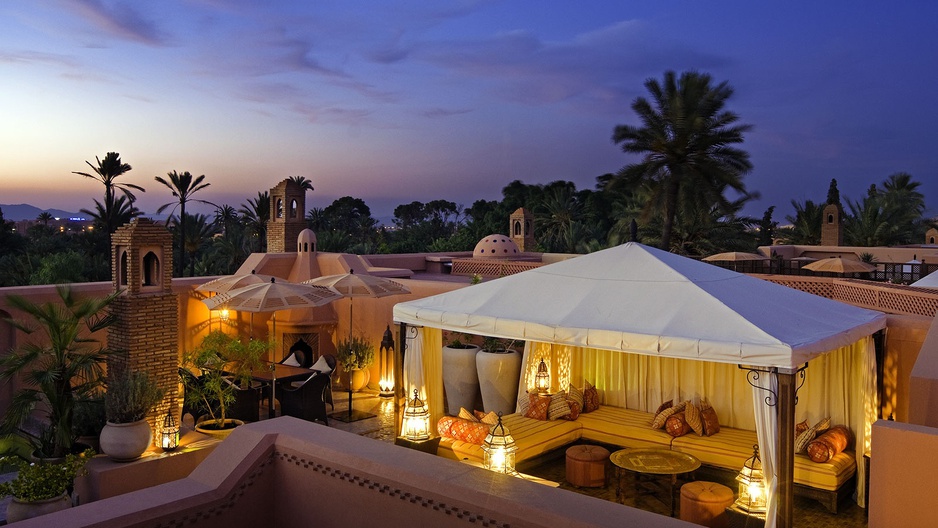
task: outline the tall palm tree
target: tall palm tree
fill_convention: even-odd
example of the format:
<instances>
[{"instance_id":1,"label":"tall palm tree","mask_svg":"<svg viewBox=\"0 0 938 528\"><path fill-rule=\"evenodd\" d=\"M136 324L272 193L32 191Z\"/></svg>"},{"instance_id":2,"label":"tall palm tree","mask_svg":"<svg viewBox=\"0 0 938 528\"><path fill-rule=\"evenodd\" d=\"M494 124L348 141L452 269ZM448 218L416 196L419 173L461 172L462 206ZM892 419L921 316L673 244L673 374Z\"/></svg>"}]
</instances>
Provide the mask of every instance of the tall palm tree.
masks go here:
<instances>
[{"instance_id":1,"label":"tall palm tree","mask_svg":"<svg viewBox=\"0 0 938 528\"><path fill-rule=\"evenodd\" d=\"M189 258L189 270L190 276L194 276L195 272L195 262L199 252L210 243L214 235L219 232L217 224L213 223L206 215L202 214L191 215L187 214L188 217L185 222L185 231L182 232L183 236L183 247L185 252Z\"/></svg>"},{"instance_id":2,"label":"tall palm tree","mask_svg":"<svg viewBox=\"0 0 938 528\"><path fill-rule=\"evenodd\" d=\"M784 232L787 236L784 237L789 244L795 244L816 245L820 244L821 233L821 229L823 221L823 206L817 204L810 200L807 200L802 204L792 199L791 204L795 211L795 216L786 215L786 219L792 226Z\"/></svg>"},{"instance_id":3,"label":"tall palm tree","mask_svg":"<svg viewBox=\"0 0 938 528\"><path fill-rule=\"evenodd\" d=\"M242 222L250 236L258 243L251 243L252 249L262 252L266 251L266 225L270 218L270 199L268 191L258 192L256 199L248 199L247 204L242 204L238 212L240 213Z\"/></svg>"},{"instance_id":4,"label":"tall palm tree","mask_svg":"<svg viewBox=\"0 0 938 528\"><path fill-rule=\"evenodd\" d=\"M180 223L178 232L180 255L180 263L177 276L182 276L185 269L186 252L185 248L186 218L186 204L191 201L195 201L215 206L210 202L192 198L193 194L208 187L210 183L203 183L205 175L195 177L187 171L179 175L175 170L167 173L168 180L159 176L155 177L156 181L166 186L178 200L160 206L156 213L160 213L172 205L171 215L177 206L180 208Z\"/></svg>"},{"instance_id":5,"label":"tall palm tree","mask_svg":"<svg viewBox=\"0 0 938 528\"><path fill-rule=\"evenodd\" d=\"M578 239L573 236L574 227L582 218L582 206L577 199L574 189L568 186L557 186L546 193L542 202L535 205L535 224L542 244L551 251L572 253L576 251L576 244Z\"/></svg>"},{"instance_id":6,"label":"tall palm tree","mask_svg":"<svg viewBox=\"0 0 938 528\"><path fill-rule=\"evenodd\" d=\"M671 238L680 202L692 195L698 200L716 204L721 210L729 211L732 206L723 193L728 187L742 194L747 194L741 177L752 169L748 153L733 146L742 142L744 133L751 129L751 125L737 125L738 115L723 108L734 90L725 82L712 87L710 75L691 71L682 73L679 80L673 71L666 71L662 84L655 79L649 79L644 83L652 98L651 102L644 97L637 97L631 106L643 126L617 125L611 138L627 153L642 155L642 161L625 167L616 175L617 185L632 187L644 184L653 192L644 212L646 218L657 210L662 216L661 248L667 250L671 245Z\"/></svg>"},{"instance_id":7,"label":"tall palm tree","mask_svg":"<svg viewBox=\"0 0 938 528\"><path fill-rule=\"evenodd\" d=\"M112 219L120 215L110 209L114 207L124 207L117 198L117 191L121 191L128 201L128 205L133 209L133 202L137 199L132 191L146 192L144 188L135 184L117 182L119 177L132 170L131 166L121 161L119 153L113 152L108 152L103 160L96 157L97 166L93 165L89 161L85 161L92 169L94 174L76 171L72 173L99 181L105 186L105 192L103 204L103 218ZM109 221L106 225L109 233L113 233L120 225ZM92 214L83 209L83 213Z\"/></svg>"},{"instance_id":8,"label":"tall palm tree","mask_svg":"<svg viewBox=\"0 0 938 528\"><path fill-rule=\"evenodd\" d=\"M290 176L289 179L296 183L303 191L314 191L314 186L313 188L312 182L303 176L297 176Z\"/></svg>"},{"instance_id":9,"label":"tall palm tree","mask_svg":"<svg viewBox=\"0 0 938 528\"><path fill-rule=\"evenodd\" d=\"M94 223L100 228L105 229L108 234L113 233L119 227L127 223L132 219L140 215L141 211L134 206L132 200L129 200L127 196L117 196L113 195L106 196L103 204L94 198L95 210L81 209L80 212L87 214L93 218Z\"/></svg>"},{"instance_id":10,"label":"tall palm tree","mask_svg":"<svg viewBox=\"0 0 938 528\"><path fill-rule=\"evenodd\" d=\"M220 226L227 236L232 230L232 226L240 219L237 211L233 206L227 205L221 205L217 207L214 216L214 222Z\"/></svg>"}]
</instances>

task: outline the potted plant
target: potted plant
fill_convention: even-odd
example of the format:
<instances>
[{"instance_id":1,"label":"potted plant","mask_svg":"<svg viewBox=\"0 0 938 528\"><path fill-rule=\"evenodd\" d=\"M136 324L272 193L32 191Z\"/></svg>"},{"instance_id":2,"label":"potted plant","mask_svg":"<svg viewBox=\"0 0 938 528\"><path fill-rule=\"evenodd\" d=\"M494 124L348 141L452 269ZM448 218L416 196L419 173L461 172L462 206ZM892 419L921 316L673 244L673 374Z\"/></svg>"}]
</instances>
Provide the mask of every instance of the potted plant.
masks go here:
<instances>
[{"instance_id":1,"label":"potted plant","mask_svg":"<svg viewBox=\"0 0 938 528\"><path fill-rule=\"evenodd\" d=\"M338 343L337 350L337 360L342 363L349 375L349 382L351 391L359 391L368 384L370 377L370 373L367 368L374 362L375 356L375 350L373 345L363 338L353 336L348 340L343 340Z\"/></svg>"},{"instance_id":2,"label":"potted plant","mask_svg":"<svg viewBox=\"0 0 938 528\"><path fill-rule=\"evenodd\" d=\"M100 435L100 445L105 454L117 461L130 461L139 458L151 444L152 432L146 417L163 398L163 391L146 372L123 369L112 374L108 380L105 404L107 422Z\"/></svg>"},{"instance_id":3,"label":"potted plant","mask_svg":"<svg viewBox=\"0 0 938 528\"><path fill-rule=\"evenodd\" d=\"M244 422L228 418L228 407L234 403L238 389L249 384L252 371L262 367L271 347L269 342L262 340L250 340L247 344L221 331L213 331L205 337L198 347L184 356L184 366L193 372L200 372L201 376L188 376L184 377L186 405L207 409L210 415L210 419L197 423L196 429L201 432L222 437L227 436L234 427Z\"/></svg>"},{"instance_id":4,"label":"potted plant","mask_svg":"<svg viewBox=\"0 0 938 528\"><path fill-rule=\"evenodd\" d=\"M470 336L457 332L451 332L447 343L442 349L442 367L444 387L448 414L457 415L461 407L471 411L477 408L477 403L480 397L479 380L476 365L476 355L479 351L480 347L469 342Z\"/></svg>"},{"instance_id":5,"label":"potted plant","mask_svg":"<svg viewBox=\"0 0 938 528\"><path fill-rule=\"evenodd\" d=\"M11 496L12 500L7 507L6 522L11 523L71 507L69 491L72 487L75 477L84 474L87 461L94 455L94 451L89 449L81 453L66 455L63 461L57 463L31 462L18 457L10 456L0 457L0 466L14 470L18 473L15 478L7 482L0 483L0 496Z\"/></svg>"},{"instance_id":6,"label":"potted plant","mask_svg":"<svg viewBox=\"0 0 938 528\"><path fill-rule=\"evenodd\" d=\"M483 340L482 351L476 355L476 366L479 378L484 410L509 414L515 412L521 371L522 355L513 349L513 341L509 342L492 337L487 337Z\"/></svg>"},{"instance_id":7,"label":"potted plant","mask_svg":"<svg viewBox=\"0 0 938 528\"><path fill-rule=\"evenodd\" d=\"M84 445L90 447L96 451L100 451L99 440L99 436L107 421L105 406L104 395L96 395L76 401L75 405L73 429L76 436L76 442L80 445Z\"/></svg>"},{"instance_id":8,"label":"potted plant","mask_svg":"<svg viewBox=\"0 0 938 528\"><path fill-rule=\"evenodd\" d=\"M0 426L0 434L20 434L32 439L39 457L63 457L71 452L76 435L73 428L75 401L95 392L103 383L103 364L108 353L96 340L87 335L102 330L113 323L113 317L104 313L105 309L116 297L117 293L101 298L79 299L67 285L59 285L57 289L59 302L34 303L22 297L13 295L7 297L10 306L27 314L29 319L5 319L15 328L27 334L40 333L40 339L27 342L0 358L0 380L7 381L18 377L25 385L14 396ZM27 427L35 408L43 409L45 416L37 431Z\"/></svg>"}]
</instances>

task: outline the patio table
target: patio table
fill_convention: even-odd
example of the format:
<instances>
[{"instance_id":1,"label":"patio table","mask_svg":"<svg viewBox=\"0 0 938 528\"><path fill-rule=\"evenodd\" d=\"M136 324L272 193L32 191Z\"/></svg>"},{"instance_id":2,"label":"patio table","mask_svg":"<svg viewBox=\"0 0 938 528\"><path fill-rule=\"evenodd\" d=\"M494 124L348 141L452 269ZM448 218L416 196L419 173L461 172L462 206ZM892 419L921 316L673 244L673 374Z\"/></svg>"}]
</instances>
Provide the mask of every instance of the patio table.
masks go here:
<instances>
[{"instance_id":1,"label":"patio table","mask_svg":"<svg viewBox=\"0 0 938 528\"><path fill-rule=\"evenodd\" d=\"M251 379L271 387L268 409L268 418L275 418L274 389L275 384L279 381L299 381L304 380L313 375L315 371L302 367L280 364L282 363L267 362L266 365L253 370L250 375Z\"/></svg>"},{"instance_id":2,"label":"patio table","mask_svg":"<svg viewBox=\"0 0 938 528\"><path fill-rule=\"evenodd\" d=\"M654 493L659 490L652 487L646 487L641 491L641 476L667 476L671 515L673 518L675 511L674 491L678 476L696 471L702 465L697 458L691 455L670 450L666 448L630 448L616 451L610 455L610 461L615 466L616 476L616 499L619 500L621 487L621 474L623 470L635 473L636 485L636 494L649 493Z\"/></svg>"}]
</instances>

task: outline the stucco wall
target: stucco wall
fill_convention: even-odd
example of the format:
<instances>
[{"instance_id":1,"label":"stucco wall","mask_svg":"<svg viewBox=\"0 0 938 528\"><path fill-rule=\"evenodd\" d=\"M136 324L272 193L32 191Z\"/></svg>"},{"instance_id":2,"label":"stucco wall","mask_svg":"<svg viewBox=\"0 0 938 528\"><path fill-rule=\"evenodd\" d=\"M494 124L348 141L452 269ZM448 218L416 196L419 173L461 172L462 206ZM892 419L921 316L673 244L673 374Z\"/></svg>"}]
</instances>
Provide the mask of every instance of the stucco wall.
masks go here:
<instances>
[{"instance_id":1,"label":"stucco wall","mask_svg":"<svg viewBox=\"0 0 938 528\"><path fill-rule=\"evenodd\" d=\"M938 483L938 457L931 456L938 451L938 429L916 425L881 420L874 424L872 434L869 515L869 528L923 528L935 526L935 515L931 508Z\"/></svg>"}]
</instances>

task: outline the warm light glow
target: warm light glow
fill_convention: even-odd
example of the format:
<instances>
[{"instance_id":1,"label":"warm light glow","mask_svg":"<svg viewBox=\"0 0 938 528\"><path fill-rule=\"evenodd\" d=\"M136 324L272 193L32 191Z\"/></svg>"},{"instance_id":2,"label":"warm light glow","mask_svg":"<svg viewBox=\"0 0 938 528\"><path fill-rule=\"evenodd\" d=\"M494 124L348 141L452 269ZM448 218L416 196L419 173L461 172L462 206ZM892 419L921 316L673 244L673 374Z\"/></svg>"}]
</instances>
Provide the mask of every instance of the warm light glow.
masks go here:
<instances>
[{"instance_id":1,"label":"warm light glow","mask_svg":"<svg viewBox=\"0 0 938 528\"><path fill-rule=\"evenodd\" d=\"M160 442L159 446L165 451L172 451L178 447L179 439L179 427L175 420L171 410L170 410L164 419L160 433L158 436ZM172 409L172 404L169 408Z\"/></svg>"},{"instance_id":2,"label":"warm light glow","mask_svg":"<svg viewBox=\"0 0 938 528\"><path fill-rule=\"evenodd\" d=\"M547 394L550 390L550 375L548 367L543 358L541 358L535 378L535 388L538 393Z\"/></svg>"},{"instance_id":3,"label":"warm light glow","mask_svg":"<svg viewBox=\"0 0 938 528\"><path fill-rule=\"evenodd\" d=\"M219 319L224 322L228 321L230 317L230 313L228 309L224 308L219 311Z\"/></svg>"},{"instance_id":4,"label":"warm light glow","mask_svg":"<svg viewBox=\"0 0 938 528\"><path fill-rule=\"evenodd\" d=\"M761 461L759 457L758 445L753 445L754 453L752 457L747 460L736 479L739 483L739 496L735 503L737 507L750 513L763 514L766 512L766 504L767 500Z\"/></svg>"},{"instance_id":5,"label":"warm light glow","mask_svg":"<svg viewBox=\"0 0 938 528\"><path fill-rule=\"evenodd\" d=\"M421 441L430 439L430 414L428 408L418 397L418 390L414 388L414 394L413 399L408 401L405 407L402 426L402 436L411 441Z\"/></svg>"},{"instance_id":6,"label":"warm light glow","mask_svg":"<svg viewBox=\"0 0 938 528\"><path fill-rule=\"evenodd\" d=\"M515 474L515 454L517 450L514 440L507 428L503 425L501 413L499 413L497 424L491 428L483 443L482 448L484 453L483 462L484 468L496 472L510 474Z\"/></svg>"},{"instance_id":7,"label":"warm light glow","mask_svg":"<svg viewBox=\"0 0 938 528\"><path fill-rule=\"evenodd\" d=\"M379 385L381 397L390 397L394 395L395 384L394 379L394 342L393 335L388 324L382 339L379 350L380 354L379 362L380 370L380 378Z\"/></svg>"},{"instance_id":8,"label":"warm light glow","mask_svg":"<svg viewBox=\"0 0 938 528\"><path fill-rule=\"evenodd\" d=\"M382 378L378 383L380 391L380 396L387 397L393 395L394 383L393 379Z\"/></svg>"}]
</instances>

